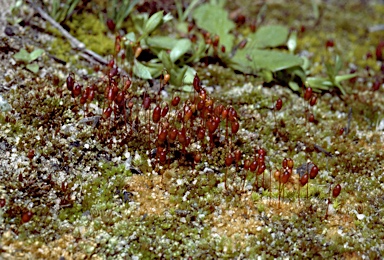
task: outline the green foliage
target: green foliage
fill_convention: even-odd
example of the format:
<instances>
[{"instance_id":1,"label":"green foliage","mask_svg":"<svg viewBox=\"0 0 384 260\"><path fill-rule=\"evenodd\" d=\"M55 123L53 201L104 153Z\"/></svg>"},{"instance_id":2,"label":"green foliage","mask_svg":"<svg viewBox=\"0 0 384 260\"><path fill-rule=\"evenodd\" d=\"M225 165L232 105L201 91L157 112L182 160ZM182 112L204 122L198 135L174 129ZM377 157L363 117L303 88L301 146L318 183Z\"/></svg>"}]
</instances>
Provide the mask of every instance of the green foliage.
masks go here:
<instances>
[{"instance_id":1,"label":"green foliage","mask_svg":"<svg viewBox=\"0 0 384 260\"><path fill-rule=\"evenodd\" d=\"M107 14L108 18L113 20L115 24L115 27L117 30L122 28L123 23L131 13L136 5L138 4L139 0L132 0L134 1L126 0L121 1L117 0L113 0L112 2L107 5Z\"/></svg>"},{"instance_id":2,"label":"green foliage","mask_svg":"<svg viewBox=\"0 0 384 260\"><path fill-rule=\"evenodd\" d=\"M40 49L36 49L33 51L29 53L26 49L22 48L20 51L13 56L16 60L21 62L25 64L27 69L34 73L37 73L39 69L39 68L38 64L32 62L39 58L44 52L44 50Z\"/></svg>"},{"instance_id":3,"label":"green foliage","mask_svg":"<svg viewBox=\"0 0 384 260\"><path fill-rule=\"evenodd\" d=\"M68 19L72 14L75 9L79 4L81 0L67 0L63 3L62 4L60 0L53 0L49 12L51 17L57 21L57 22L61 23Z\"/></svg>"},{"instance_id":4,"label":"green foliage","mask_svg":"<svg viewBox=\"0 0 384 260\"><path fill-rule=\"evenodd\" d=\"M198 27L205 30L213 35L218 35L220 38L220 44L225 46L228 50L232 49L233 44L235 36L229 33L235 26L234 22L228 18L228 12L224 9L216 5L210 4L203 4L195 9L193 16L195 20Z\"/></svg>"},{"instance_id":5,"label":"green foliage","mask_svg":"<svg viewBox=\"0 0 384 260\"><path fill-rule=\"evenodd\" d=\"M341 81L348 80L357 76L357 74L352 74L338 75L342 67L342 59L337 55L335 58L333 67L330 63L326 63L327 74L328 78L318 77L308 77L307 80L307 85L311 86L313 89L322 90L330 90L335 87L336 87L340 90L343 95L347 94L346 90L342 87L341 82Z\"/></svg>"}]
</instances>

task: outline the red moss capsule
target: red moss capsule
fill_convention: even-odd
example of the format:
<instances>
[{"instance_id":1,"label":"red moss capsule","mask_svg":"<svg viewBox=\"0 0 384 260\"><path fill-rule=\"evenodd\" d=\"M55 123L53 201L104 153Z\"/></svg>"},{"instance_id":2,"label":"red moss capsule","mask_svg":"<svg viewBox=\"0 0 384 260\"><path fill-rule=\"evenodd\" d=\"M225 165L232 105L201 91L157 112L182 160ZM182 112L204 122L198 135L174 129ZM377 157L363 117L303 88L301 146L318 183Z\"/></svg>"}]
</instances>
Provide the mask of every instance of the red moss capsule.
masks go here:
<instances>
[{"instance_id":1,"label":"red moss capsule","mask_svg":"<svg viewBox=\"0 0 384 260\"><path fill-rule=\"evenodd\" d=\"M217 105L214 109L214 113L217 117L221 116L223 109L224 111L224 106L221 104Z\"/></svg>"},{"instance_id":2,"label":"red moss capsule","mask_svg":"<svg viewBox=\"0 0 384 260\"><path fill-rule=\"evenodd\" d=\"M109 74L108 73L109 78L115 77L118 73L118 69L115 67L114 67L110 69Z\"/></svg>"},{"instance_id":3,"label":"red moss capsule","mask_svg":"<svg viewBox=\"0 0 384 260\"><path fill-rule=\"evenodd\" d=\"M162 164L166 163L167 159L166 156L166 152L165 151L161 151L159 155L159 160L161 164Z\"/></svg>"},{"instance_id":4,"label":"red moss capsule","mask_svg":"<svg viewBox=\"0 0 384 260\"><path fill-rule=\"evenodd\" d=\"M258 162L257 161L253 161L250 165L250 170L251 172L255 172L257 168L258 164Z\"/></svg>"},{"instance_id":5,"label":"red moss capsule","mask_svg":"<svg viewBox=\"0 0 384 260\"><path fill-rule=\"evenodd\" d=\"M88 102L92 102L95 96L95 90L90 90L88 94L87 99Z\"/></svg>"},{"instance_id":6,"label":"red moss capsule","mask_svg":"<svg viewBox=\"0 0 384 260\"><path fill-rule=\"evenodd\" d=\"M31 160L33 159L35 155L35 151L32 149L28 151L28 153L27 157Z\"/></svg>"},{"instance_id":7,"label":"red moss capsule","mask_svg":"<svg viewBox=\"0 0 384 260\"><path fill-rule=\"evenodd\" d=\"M178 140L181 144L185 145L186 143L186 131L184 127L179 131L178 130L177 138L178 136Z\"/></svg>"},{"instance_id":8,"label":"red moss capsule","mask_svg":"<svg viewBox=\"0 0 384 260\"><path fill-rule=\"evenodd\" d=\"M223 44L221 47L221 52L224 53L226 52L226 48Z\"/></svg>"},{"instance_id":9,"label":"red moss capsule","mask_svg":"<svg viewBox=\"0 0 384 260\"><path fill-rule=\"evenodd\" d=\"M71 75L70 73L66 80L67 89L70 91L72 91L75 83L74 77L73 79L72 74L73 76L72 72Z\"/></svg>"},{"instance_id":10,"label":"red moss capsule","mask_svg":"<svg viewBox=\"0 0 384 260\"><path fill-rule=\"evenodd\" d=\"M232 134L236 134L237 133L239 129L239 125L238 121L233 121L231 124L231 128Z\"/></svg>"},{"instance_id":11,"label":"red moss capsule","mask_svg":"<svg viewBox=\"0 0 384 260\"><path fill-rule=\"evenodd\" d=\"M180 97L179 96L175 96L172 100L171 105L174 106L178 106L178 105L180 101Z\"/></svg>"},{"instance_id":12,"label":"red moss capsule","mask_svg":"<svg viewBox=\"0 0 384 260\"><path fill-rule=\"evenodd\" d=\"M197 163L195 164L200 163L201 159L201 154L200 153L196 153L194 156L194 162Z\"/></svg>"},{"instance_id":13,"label":"red moss capsule","mask_svg":"<svg viewBox=\"0 0 384 260\"><path fill-rule=\"evenodd\" d=\"M21 217L22 223L24 223L29 222L32 218L33 217L33 213L30 211L28 211L22 214L22 219Z\"/></svg>"},{"instance_id":14,"label":"red moss capsule","mask_svg":"<svg viewBox=\"0 0 384 260\"><path fill-rule=\"evenodd\" d=\"M158 123L160 121L161 115L161 109L159 105L158 105L154 108L152 116L152 119L154 123Z\"/></svg>"},{"instance_id":15,"label":"red moss capsule","mask_svg":"<svg viewBox=\"0 0 384 260\"><path fill-rule=\"evenodd\" d=\"M193 112L192 114L192 110L188 107L188 110L185 110L184 118L184 122L186 122L191 119Z\"/></svg>"},{"instance_id":16,"label":"red moss capsule","mask_svg":"<svg viewBox=\"0 0 384 260\"><path fill-rule=\"evenodd\" d=\"M292 159L290 157L287 162L287 165L289 169L293 169L294 165L294 163Z\"/></svg>"},{"instance_id":17,"label":"red moss capsule","mask_svg":"<svg viewBox=\"0 0 384 260\"><path fill-rule=\"evenodd\" d=\"M232 154L230 153L228 153L225 159L225 163L228 168L233 162L234 158Z\"/></svg>"},{"instance_id":18,"label":"red moss capsule","mask_svg":"<svg viewBox=\"0 0 384 260\"><path fill-rule=\"evenodd\" d=\"M178 132L176 128L173 128L169 131L168 136L170 141L175 141L177 136Z\"/></svg>"},{"instance_id":19,"label":"red moss capsule","mask_svg":"<svg viewBox=\"0 0 384 260\"><path fill-rule=\"evenodd\" d=\"M116 96L115 101L117 104L121 104L123 102L125 98L125 94L121 91L119 92L118 92Z\"/></svg>"},{"instance_id":20,"label":"red moss capsule","mask_svg":"<svg viewBox=\"0 0 384 260\"><path fill-rule=\"evenodd\" d=\"M77 97L77 96L81 95L82 85L78 84L75 84L73 89L72 91L72 95L73 97Z\"/></svg>"},{"instance_id":21,"label":"red moss capsule","mask_svg":"<svg viewBox=\"0 0 384 260\"><path fill-rule=\"evenodd\" d=\"M317 166L315 165L311 168L310 173L310 179L314 179L317 175L319 170Z\"/></svg>"},{"instance_id":22,"label":"red moss capsule","mask_svg":"<svg viewBox=\"0 0 384 260\"><path fill-rule=\"evenodd\" d=\"M203 140L205 136L205 129L201 127L197 130L197 137L199 140Z\"/></svg>"},{"instance_id":23,"label":"red moss capsule","mask_svg":"<svg viewBox=\"0 0 384 260\"><path fill-rule=\"evenodd\" d=\"M257 172L259 175L263 173L266 169L266 165L264 163L260 165L259 166Z\"/></svg>"},{"instance_id":24,"label":"red moss capsule","mask_svg":"<svg viewBox=\"0 0 384 260\"><path fill-rule=\"evenodd\" d=\"M332 196L335 198L338 197L341 191L341 185L339 184L337 184L334 188L332 192Z\"/></svg>"},{"instance_id":25,"label":"red moss capsule","mask_svg":"<svg viewBox=\"0 0 384 260\"><path fill-rule=\"evenodd\" d=\"M165 117L169 111L169 107L167 103L163 109L162 109L161 113L161 117Z\"/></svg>"},{"instance_id":26,"label":"red moss capsule","mask_svg":"<svg viewBox=\"0 0 384 260\"><path fill-rule=\"evenodd\" d=\"M130 79L129 78L125 81L124 85L123 90L126 91L130 88L131 84L132 83Z\"/></svg>"},{"instance_id":27,"label":"red moss capsule","mask_svg":"<svg viewBox=\"0 0 384 260\"><path fill-rule=\"evenodd\" d=\"M231 106L228 110L228 117L229 121L233 122L233 121L237 120L237 114L236 110L232 107Z\"/></svg>"},{"instance_id":28,"label":"red moss capsule","mask_svg":"<svg viewBox=\"0 0 384 260\"><path fill-rule=\"evenodd\" d=\"M317 100L317 95L313 95L310 100L309 104L311 105L309 106L314 106L316 104Z\"/></svg>"},{"instance_id":29,"label":"red moss capsule","mask_svg":"<svg viewBox=\"0 0 384 260\"><path fill-rule=\"evenodd\" d=\"M6 200L4 199L0 199L0 208L4 207L6 203Z\"/></svg>"},{"instance_id":30,"label":"red moss capsule","mask_svg":"<svg viewBox=\"0 0 384 260\"><path fill-rule=\"evenodd\" d=\"M240 150L236 150L234 153L235 157L235 161L238 162L240 162L242 155L241 151Z\"/></svg>"},{"instance_id":31,"label":"red moss capsule","mask_svg":"<svg viewBox=\"0 0 384 260\"><path fill-rule=\"evenodd\" d=\"M150 100L149 96L145 96L143 102L143 108L146 110L148 110L150 107L151 100Z\"/></svg>"},{"instance_id":32,"label":"red moss capsule","mask_svg":"<svg viewBox=\"0 0 384 260\"><path fill-rule=\"evenodd\" d=\"M279 111L281 110L283 103L283 102L280 98L276 101L275 108L278 112Z\"/></svg>"},{"instance_id":33,"label":"red moss capsule","mask_svg":"<svg viewBox=\"0 0 384 260\"><path fill-rule=\"evenodd\" d=\"M104 111L102 116L105 120L106 119L110 117L113 110L112 109L109 105Z\"/></svg>"},{"instance_id":34,"label":"red moss capsule","mask_svg":"<svg viewBox=\"0 0 384 260\"><path fill-rule=\"evenodd\" d=\"M115 29L116 24L115 23L112 19L108 18L106 22L106 24L108 28L110 31L114 31Z\"/></svg>"},{"instance_id":35,"label":"red moss capsule","mask_svg":"<svg viewBox=\"0 0 384 260\"><path fill-rule=\"evenodd\" d=\"M161 143L165 142L166 138L167 140L168 133L167 129L163 128L160 132L158 136L158 141Z\"/></svg>"},{"instance_id":36,"label":"red moss capsule","mask_svg":"<svg viewBox=\"0 0 384 260\"><path fill-rule=\"evenodd\" d=\"M22 173L19 173L18 177L18 181L21 182L23 182L23 177Z\"/></svg>"},{"instance_id":37,"label":"red moss capsule","mask_svg":"<svg viewBox=\"0 0 384 260\"><path fill-rule=\"evenodd\" d=\"M244 170L249 170L250 168L251 163L250 160L246 159L248 160L245 160L244 165Z\"/></svg>"},{"instance_id":38,"label":"red moss capsule","mask_svg":"<svg viewBox=\"0 0 384 260\"><path fill-rule=\"evenodd\" d=\"M313 123L315 120L313 113L310 113L308 119L309 122Z\"/></svg>"},{"instance_id":39,"label":"red moss capsule","mask_svg":"<svg viewBox=\"0 0 384 260\"><path fill-rule=\"evenodd\" d=\"M280 176L281 174L279 170L275 170L274 174L273 175L276 181L277 179L279 182Z\"/></svg>"},{"instance_id":40,"label":"red moss capsule","mask_svg":"<svg viewBox=\"0 0 384 260\"><path fill-rule=\"evenodd\" d=\"M258 149L258 153L259 157L260 155L264 157L265 157L266 153L266 152L263 148L259 148L261 149Z\"/></svg>"},{"instance_id":41,"label":"red moss capsule","mask_svg":"<svg viewBox=\"0 0 384 260\"><path fill-rule=\"evenodd\" d=\"M290 175L289 171L285 170L282 176L281 177L281 182L284 184L288 182Z\"/></svg>"},{"instance_id":42,"label":"red moss capsule","mask_svg":"<svg viewBox=\"0 0 384 260\"><path fill-rule=\"evenodd\" d=\"M302 186L306 185L308 181L308 174L304 174L300 179L300 182Z\"/></svg>"},{"instance_id":43,"label":"red moss capsule","mask_svg":"<svg viewBox=\"0 0 384 260\"><path fill-rule=\"evenodd\" d=\"M197 105L197 110L201 111L202 110L205 108L205 101L204 100L200 100Z\"/></svg>"},{"instance_id":44,"label":"red moss capsule","mask_svg":"<svg viewBox=\"0 0 384 260\"><path fill-rule=\"evenodd\" d=\"M201 89L201 83L199 78L196 72L193 82L193 86L196 92L199 93Z\"/></svg>"},{"instance_id":45,"label":"red moss capsule","mask_svg":"<svg viewBox=\"0 0 384 260\"><path fill-rule=\"evenodd\" d=\"M306 88L306 89L304 93L304 98L305 100L309 100L311 98L313 91L311 87L310 87Z\"/></svg>"},{"instance_id":46,"label":"red moss capsule","mask_svg":"<svg viewBox=\"0 0 384 260\"><path fill-rule=\"evenodd\" d=\"M202 88L201 89L199 93L200 98L205 101L206 97L206 90Z\"/></svg>"},{"instance_id":47,"label":"red moss capsule","mask_svg":"<svg viewBox=\"0 0 384 260\"><path fill-rule=\"evenodd\" d=\"M165 85L169 82L170 78L170 74L165 74L164 77L163 84Z\"/></svg>"}]
</instances>

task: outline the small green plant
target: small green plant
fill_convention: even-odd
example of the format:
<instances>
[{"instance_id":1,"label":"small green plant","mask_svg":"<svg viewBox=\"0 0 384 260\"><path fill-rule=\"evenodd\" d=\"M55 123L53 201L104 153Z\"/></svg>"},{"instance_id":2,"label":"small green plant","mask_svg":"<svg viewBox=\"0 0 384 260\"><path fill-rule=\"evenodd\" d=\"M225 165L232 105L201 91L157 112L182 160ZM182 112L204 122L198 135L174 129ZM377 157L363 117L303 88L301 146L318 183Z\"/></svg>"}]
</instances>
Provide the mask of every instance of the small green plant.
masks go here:
<instances>
[{"instance_id":1,"label":"small green plant","mask_svg":"<svg viewBox=\"0 0 384 260\"><path fill-rule=\"evenodd\" d=\"M36 60L44 53L44 50L40 49L36 49L31 52L29 52L25 49L23 47L20 51L13 56L16 60L23 63L27 69L34 73L37 73L39 69L39 67L37 63L32 63Z\"/></svg>"},{"instance_id":2,"label":"small green plant","mask_svg":"<svg viewBox=\"0 0 384 260\"><path fill-rule=\"evenodd\" d=\"M108 28L112 31L121 29L123 24L123 23L131 13L136 5L138 4L139 0L132 0L134 1L126 0L121 1L116 0L110 1L107 6L107 24Z\"/></svg>"},{"instance_id":3,"label":"small green plant","mask_svg":"<svg viewBox=\"0 0 384 260\"><path fill-rule=\"evenodd\" d=\"M357 76L355 73L342 75L338 75L342 67L342 60L337 54L334 59L334 63L333 67L329 62L325 64L327 71L327 78L321 77L308 77L306 80L307 84L318 91L320 90L320 91L324 90L328 91L335 87L336 87L340 90L343 95L346 95L347 93L343 86L341 84L342 81L348 80L353 78Z\"/></svg>"},{"instance_id":4,"label":"small green plant","mask_svg":"<svg viewBox=\"0 0 384 260\"><path fill-rule=\"evenodd\" d=\"M81 0L67 0L63 3L62 4L60 0L53 0L49 10L50 16L58 22L61 23L65 22L73 13L75 9L79 4Z\"/></svg>"}]
</instances>

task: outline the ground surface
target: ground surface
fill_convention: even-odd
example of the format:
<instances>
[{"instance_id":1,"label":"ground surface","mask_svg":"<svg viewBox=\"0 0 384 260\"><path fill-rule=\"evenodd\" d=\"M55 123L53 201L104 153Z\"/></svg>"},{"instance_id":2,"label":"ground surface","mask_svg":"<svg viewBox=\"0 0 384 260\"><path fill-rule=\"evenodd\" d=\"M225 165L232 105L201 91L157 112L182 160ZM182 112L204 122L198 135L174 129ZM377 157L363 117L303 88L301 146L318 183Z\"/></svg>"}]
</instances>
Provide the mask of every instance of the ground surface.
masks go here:
<instances>
[{"instance_id":1,"label":"ground surface","mask_svg":"<svg viewBox=\"0 0 384 260\"><path fill-rule=\"evenodd\" d=\"M195 64L195 68L216 104L231 105L236 109L241 128L232 142L225 138L225 123L220 124L221 137L212 151L204 150L201 163L193 164L193 156L205 146L196 140L184 153L180 145L170 144L169 163L159 165L151 154L156 145L148 142L147 118L139 103L131 112L139 121L128 125L122 120L116 123L101 120L97 127L84 123L84 117L99 116L103 101L95 101L86 112L75 103L64 81L71 71L78 81L85 85L92 81L102 85L103 72L94 72L93 65L82 59L77 52L69 49L64 56L55 52L59 46L50 44L59 36L47 33L47 24L27 8L22 13L31 15L22 26L6 20L6 12L0 19L0 96L11 107L10 111L0 112L0 256L5 259L27 259L142 258L245 259L286 257L301 258L315 258L378 259L384 255L384 151L384 109L383 62L376 60L375 50L380 40L384 40L384 31L370 32L368 28L383 22L384 6L381 2L351 1L347 4L325 3L320 4L322 16L318 22L313 19L311 6L294 1L288 10L283 1L271 1L264 23L282 23L295 28L305 25L307 29L298 36L298 52L306 52L312 61L311 74L324 76L324 61L338 54L344 58L342 73L349 73L352 68L358 72L357 80L342 82L349 94L341 95L336 91L321 93L315 106L309 107L300 94L282 85L263 86L260 78L242 75L217 65ZM12 57L23 47L29 50L41 48L47 51L37 60L39 71L36 75ZM281 168L282 158L292 158L295 165L279 204L279 183L270 173ZM257 177L243 169L245 159L253 159L260 146L266 151L266 171ZM318 176L300 189L298 169L308 161L315 163L320 169ZM144 85L153 98L158 81L147 83L135 79L130 93L135 93L139 102ZM237 167L225 167L225 158L229 148L242 150L243 158ZM232 13L241 12L249 18L257 11L241 2L227 6ZM162 105L177 93L185 101L193 95L165 88ZM331 201L326 215L328 198L336 183L342 186L341 194ZM275 113L270 108L279 96L284 101L283 108ZM306 122L304 115L307 108L315 117L314 123ZM52 56L63 58L69 57L65 66ZM177 111L172 109L168 121L175 120ZM333 40L335 47L325 48L328 40ZM150 139L155 139L153 123ZM373 90L376 80L380 82L378 89Z\"/></svg>"}]
</instances>

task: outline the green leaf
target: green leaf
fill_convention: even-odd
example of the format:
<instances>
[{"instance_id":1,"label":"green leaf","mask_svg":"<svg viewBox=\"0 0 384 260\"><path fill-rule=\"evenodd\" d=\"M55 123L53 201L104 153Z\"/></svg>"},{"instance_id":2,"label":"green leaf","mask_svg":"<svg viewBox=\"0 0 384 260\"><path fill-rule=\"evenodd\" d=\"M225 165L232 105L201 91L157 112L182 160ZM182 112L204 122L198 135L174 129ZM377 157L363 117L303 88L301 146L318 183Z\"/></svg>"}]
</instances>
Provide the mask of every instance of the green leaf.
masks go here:
<instances>
[{"instance_id":1,"label":"green leaf","mask_svg":"<svg viewBox=\"0 0 384 260\"><path fill-rule=\"evenodd\" d=\"M152 79L152 77L149 68L148 68L144 65L138 61L136 60L135 59L133 69L133 73L138 77L144 79Z\"/></svg>"},{"instance_id":2,"label":"green leaf","mask_svg":"<svg viewBox=\"0 0 384 260\"><path fill-rule=\"evenodd\" d=\"M150 36L152 37L148 37L146 40L147 45L151 48L152 47L158 48L166 50L171 50L176 44L178 40L172 37L166 36Z\"/></svg>"},{"instance_id":3,"label":"green leaf","mask_svg":"<svg viewBox=\"0 0 384 260\"><path fill-rule=\"evenodd\" d=\"M299 86L296 82L292 81L291 80L288 84L290 88L294 91L300 91L300 87Z\"/></svg>"},{"instance_id":4,"label":"green leaf","mask_svg":"<svg viewBox=\"0 0 384 260\"><path fill-rule=\"evenodd\" d=\"M193 13L193 18L195 19L197 27L205 30L209 32L213 35L218 35L220 38L220 45L224 45L227 50L231 50L233 45L234 36L228 32L235 28L235 23L228 18L228 12L224 9L216 5L207 4L203 4L196 8Z\"/></svg>"},{"instance_id":5,"label":"green leaf","mask_svg":"<svg viewBox=\"0 0 384 260\"><path fill-rule=\"evenodd\" d=\"M30 53L30 60L33 61L40 57L44 52L44 50L40 49L36 49Z\"/></svg>"},{"instance_id":6,"label":"green leaf","mask_svg":"<svg viewBox=\"0 0 384 260\"><path fill-rule=\"evenodd\" d=\"M269 70L273 72L281 70L290 68L296 66L301 66L303 62L301 58L292 54L279 51L265 50L261 50L253 48L248 47L241 50L237 51L233 58L234 64L230 64L231 67L245 73L254 73L262 69Z\"/></svg>"},{"instance_id":7,"label":"green leaf","mask_svg":"<svg viewBox=\"0 0 384 260\"><path fill-rule=\"evenodd\" d=\"M131 33L127 33L124 37L126 39L125 44L130 44L132 42L136 42L136 37L134 32L129 32Z\"/></svg>"},{"instance_id":8,"label":"green leaf","mask_svg":"<svg viewBox=\"0 0 384 260\"><path fill-rule=\"evenodd\" d=\"M261 48L276 47L280 46L285 45L288 37L289 31L290 30L286 27L281 25L272 25L268 26L264 26L260 27L257 31L249 36L250 40L250 44L255 48Z\"/></svg>"},{"instance_id":9,"label":"green leaf","mask_svg":"<svg viewBox=\"0 0 384 260\"><path fill-rule=\"evenodd\" d=\"M21 61L26 63L30 63L31 62L30 53L29 53L23 48L21 49L20 50L20 51L13 56L16 60Z\"/></svg>"},{"instance_id":10,"label":"green leaf","mask_svg":"<svg viewBox=\"0 0 384 260\"><path fill-rule=\"evenodd\" d=\"M144 34L148 35L152 33L161 23L163 19L163 11L158 11L158 12L152 15L148 20L145 25L144 32Z\"/></svg>"},{"instance_id":11,"label":"green leaf","mask_svg":"<svg viewBox=\"0 0 384 260\"><path fill-rule=\"evenodd\" d=\"M174 64L171 59L169 54L164 51L161 51L158 56L162 63L166 69L168 71L172 71L170 70L174 68Z\"/></svg>"},{"instance_id":12,"label":"green leaf","mask_svg":"<svg viewBox=\"0 0 384 260\"><path fill-rule=\"evenodd\" d=\"M26 67L27 69L36 74L38 72L39 68L38 64L34 63L32 64L27 64Z\"/></svg>"},{"instance_id":13,"label":"green leaf","mask_svg":"<svg viewBox=\"0 0 384 260\"><path fill-rule=\"evenodd\" d=\"M172 61L173 62L177 61L178 59L191 49L192 44L190 40L188 39L182 39L177 41L176 45L175 45L170 53L170 58Z\"/></svg>"}]
</instances>

